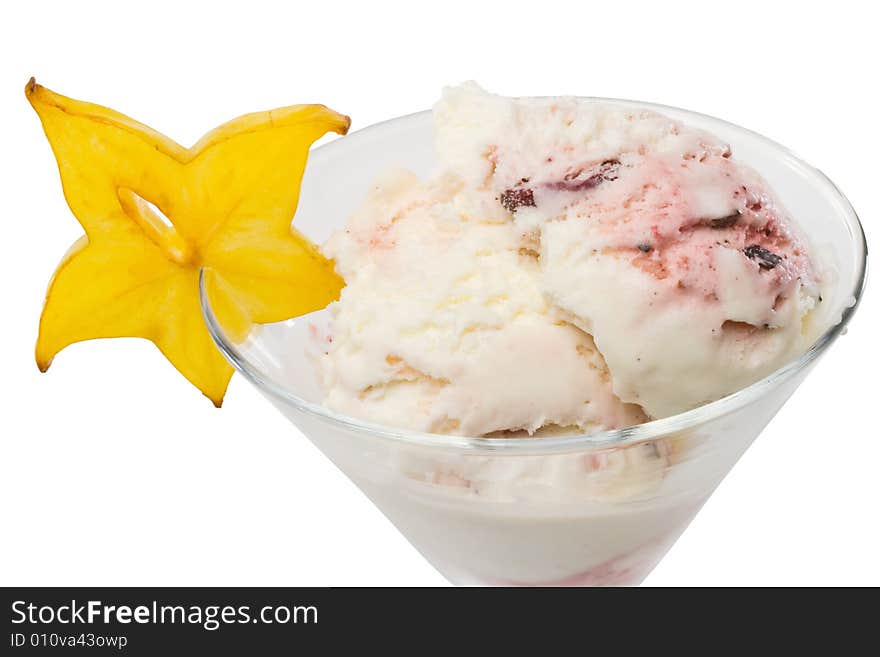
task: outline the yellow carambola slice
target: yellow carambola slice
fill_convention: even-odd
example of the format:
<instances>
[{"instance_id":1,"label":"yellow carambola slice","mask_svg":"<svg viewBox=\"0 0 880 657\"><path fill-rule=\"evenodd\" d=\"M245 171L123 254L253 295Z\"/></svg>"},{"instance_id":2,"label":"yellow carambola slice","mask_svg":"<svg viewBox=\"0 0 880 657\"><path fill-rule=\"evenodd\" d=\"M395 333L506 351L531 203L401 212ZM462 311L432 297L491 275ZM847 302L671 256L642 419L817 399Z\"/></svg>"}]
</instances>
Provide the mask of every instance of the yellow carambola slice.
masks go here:
<instances>
[{"instance_id":1,"label":"yellow carambola slice","mask_svg":"<svg viewBox=\"0 0 880 657\"><path fill-rule=\"evenodd\" d=\"M190 149L183 147L146 126L106 107L66 98L30 81L25 94L38 114L57 161L66 201L86 233L63 258L50 283L41 319L35 359L44 372L58 352L72 343L96 338L139 337L151 340L183 375L219 407L233 371L212 342L202 319L198 298L199 267L209 266L223 281L222 289L235 300L236 312L258 323L279 321L319 309L337 298L344 282L310 242L291 228L310 144L330 130L345 135L351 120L321 105L298 105L242 116L211 131ZM168 226L149 204L158 208L173 225Z\"/></svg>"}]
</instances>

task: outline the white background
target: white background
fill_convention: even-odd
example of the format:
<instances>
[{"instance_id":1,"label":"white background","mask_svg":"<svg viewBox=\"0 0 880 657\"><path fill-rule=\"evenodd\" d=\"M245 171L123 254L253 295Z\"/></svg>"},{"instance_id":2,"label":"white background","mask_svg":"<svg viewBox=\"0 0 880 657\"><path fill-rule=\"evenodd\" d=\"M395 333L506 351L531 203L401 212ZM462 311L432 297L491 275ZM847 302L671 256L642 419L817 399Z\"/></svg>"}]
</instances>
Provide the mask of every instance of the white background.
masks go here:
<instances>
[{"instance_id":1,"label":"white background","mask_svg":"<svg viewBox=\"0 0 880 657\"><path fill-rule=\"evenodd\" d=\"M234 377L223 410L217 411L145 341L123 340L78 344L60 353L48 374L39 375L32 356L45 285L60 257L82 231L64 203L53 157L22 90L30 75L61 93L115 107L187 145L213 126L242 113L300 102L322 102L353 117L353 129L430 106L443 85L473 78L495 92L514 95L576 94L634 98L681 106L726 118L776 139L824 170L846 193L862 217L870 243L880 225L876 23L857 2L820 3L712 2L381 2L262 3L242 0L236 3L14 3L0 8L0 118L2 122L0 265L3 362L0 434L0 585L441 585L445 582L347 480L245 381ZM646 585L880 585L880 435L876 424L879 305L872 285L851 327L724 482Z\"/></svg>"}]
</instances>

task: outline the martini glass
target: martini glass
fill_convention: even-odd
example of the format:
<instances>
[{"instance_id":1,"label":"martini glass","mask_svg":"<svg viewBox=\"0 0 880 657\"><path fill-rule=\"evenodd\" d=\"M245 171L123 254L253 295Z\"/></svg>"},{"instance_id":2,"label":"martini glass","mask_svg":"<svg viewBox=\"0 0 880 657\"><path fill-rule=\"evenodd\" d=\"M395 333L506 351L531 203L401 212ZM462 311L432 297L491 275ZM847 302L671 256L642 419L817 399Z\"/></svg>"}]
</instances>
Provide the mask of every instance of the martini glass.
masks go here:
<instances>
[{"instance_id":1,"label":"martini glass","mask_svg":"<svg viewBox=\"0 0 880 657\"><path fill-rule=\"evenodd\" d=\"M216 273L203 269L200 279L202 306L209 332L227 359L344 472L447 579L461 585L633 585L640 583L677 539L712 492L839 335L855 311L864 284L867 249L860 223L851 205L828 178L779 144L725 121L681 109L627 101L596 99L630 108L650 109L717 135L730 143L737 158L760 172L805 231L821 261L834 269L814 318L822 328L821 335L805 353L763 379L727 397L684 413L629 428L586 435L533 438L462 437L420 433L373 424L326 409L313 360L318 338L329 329L326 310L274 324L255 325L212 304ZM422 112L371 126L312 151L304 177L295 226L318 244L345 223L378 176L390 168L407 168L426 178L436 169L431 112Z\"/></svg>"}]
</instances>

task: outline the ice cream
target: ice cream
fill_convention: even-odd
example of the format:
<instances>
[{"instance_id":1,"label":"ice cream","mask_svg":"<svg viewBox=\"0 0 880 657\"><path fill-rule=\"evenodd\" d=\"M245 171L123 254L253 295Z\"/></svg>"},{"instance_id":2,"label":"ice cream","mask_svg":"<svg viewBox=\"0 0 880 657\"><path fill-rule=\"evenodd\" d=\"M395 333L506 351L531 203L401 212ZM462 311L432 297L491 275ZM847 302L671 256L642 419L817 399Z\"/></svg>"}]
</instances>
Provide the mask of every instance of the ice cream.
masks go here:
<instances>
[{"instance_id":1,"label":"ice cream","mask_svg":"<svg viewBox=\"0 0 880 657\"><path fill-rule=\"evenodd\" d=\"M347 283L337 303L301 322L261 328L253 348L268 370L305 400L278 404L440 572L457 584L591 585L638 584L677 538L721 480L804 377L824 344L815 337L840 319L857 272L857 221L828 181L768 140L708 117L670 108L669 114L732 139L733 148L711 135L633 103L564 99L505 99L465 84L446 91L434 111L392 121L330 146L314 159L300 221L311 220L317 231L349 220L323 247ZM812 343L812 353L761 385L701 411L598 436L595 432L662 418L730 394L795 358ZM766 182L741 159L765 171L817 244L810 247ZM418 172L392 171L374 181L373 175L395 163ZM307 339L317 367L296 347ZM406 429L464 436L409 434ZM352 215L351 198L364 199Z\"/></svg>"},{"instance_id":2,"label":"ice cream","mask_svg":"<svg viewBox=\"0 0 880 657\"><path fill-rule=\"evenodd\" d=\"M736 160L729 147L712 136L651 112L574 98L512 99L490 95L471 83L447 90L434 110L436 143L442 170L425 183L405 171L384 177L347 225L324 246L348 285L332 309L332 341L319 361L328 407L375 422L422 431L468 435L495 435L501 432L587 432L621 427L687 410L731 393L767 375L808 346L813 336L809 313L820 299L818 277L805 241L758 174Z\"/></svg>"},{"instance_id":3,"label":"ice cream","mask_svg":"<svg viewBox=\"0 0 880 657\"><path fill-rule=\"evenodd\" d=\"M482 435L519 429L529 433L552 427L584 432L630 425L645 419L638 406L623 404L612 391L608 371L590 336L558 316L541 291L538 259L522 242L519 230L491 192L470 188L455 176L443 176L425 185L409 172L393 172L381 180L345 229L328 242L324 251L334 258L347 283L340 302L333 307L333 339L322 362L328 406L377 423L431 432Z\"/></svg>"}]
</instances>

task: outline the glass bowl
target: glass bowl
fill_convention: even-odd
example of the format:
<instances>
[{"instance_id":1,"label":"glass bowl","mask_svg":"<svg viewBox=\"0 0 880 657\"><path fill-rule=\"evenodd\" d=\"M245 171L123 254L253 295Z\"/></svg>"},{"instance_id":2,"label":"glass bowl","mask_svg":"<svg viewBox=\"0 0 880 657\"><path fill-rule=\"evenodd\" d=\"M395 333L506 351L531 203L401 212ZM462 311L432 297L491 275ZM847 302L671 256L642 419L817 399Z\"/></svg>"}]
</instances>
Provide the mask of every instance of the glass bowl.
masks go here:
<instances>
[{"instance_id":1,"label":"glass bowl","mask_svg":"<svg viewBox=\"0 0 880 657\"><path fill-rule=\"evenodd\" d=\"M851 205L829 179L785 148L753 132L715 118L680 109L630 101L595 99L627 107L651 109L713 133L730 143L735 157L760 171L807 234L820 258L833 264L836 273L823 292L821 336L801 357L737 393L690 411L629 428L586 435L533 438L473 438L420 433L375 425L325 409L310 350L328 321L326 310L270 325L224 327L210 304L213 272L203 269L200 280L202 306L209 331L226 358L362 489L413 545L452 583L471 585L633 585L642 581L680 535L714 489L842 331L855 311L865 279L867 249L860 223ZM318 244L342 226L381 173L400 166L426 177L435 169L431 112L422 112L371 126L312 151L304 178L294 226Z\"/></svg>"}]
</instances>

